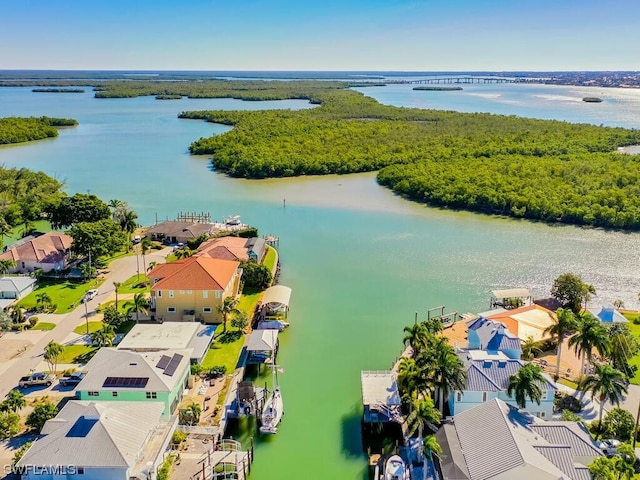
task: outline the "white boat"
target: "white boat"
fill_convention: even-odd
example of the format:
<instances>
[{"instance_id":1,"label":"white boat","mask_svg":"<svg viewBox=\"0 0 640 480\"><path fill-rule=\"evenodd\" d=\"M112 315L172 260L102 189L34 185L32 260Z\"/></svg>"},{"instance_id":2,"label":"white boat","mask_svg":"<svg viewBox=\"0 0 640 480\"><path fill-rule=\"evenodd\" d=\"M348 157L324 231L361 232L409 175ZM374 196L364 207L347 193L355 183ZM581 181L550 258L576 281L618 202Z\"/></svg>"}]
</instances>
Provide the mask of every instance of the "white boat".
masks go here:
<instances>
[{"instance_id":1,"label":"white boat","mask_svg":"<svg viewBox=\"0 0 640 480\"><path fill-rule=\"evenodd\" d=\"M234 226L241 225L240 215L232 215L223 220L226 225Z\"/></svg>"},{"instance_id":2,"label":"white boat","mask_svg":"<svg viewBox=\"0 0 640 480\"><path fill-rule=\"evenodd\" d=\"M266 320L258 323L257 329L264 330L277 330L281 332L290 325L289 322L285 322L280 320Z\"/></svg>"},{"instance_id":3,"label":"white boat","mask_svg":"<svg viewBox=\"0 0 640 480\"><path fill-rule=\"evenodd\" d=\"M264 404L261 419L261 425L259 429L260 433L265 434L273 434L277 433L277 429L283 414L283 401L281 392L277 382L277 378L276 373L277 367L272 364L273 378L274 378L273 383L274 389Z\"/></svg>"},{"instance_id":4,"label":"white boat","mask_svg":"<svg viewBox=\"0 0 640 480\"><path fill-rule=\"evenodd\" d=\"M402 458L398 455L391 455L384 460L382 472L378 480L411 480L410 472Z\"/></svg>"}]
</instances>

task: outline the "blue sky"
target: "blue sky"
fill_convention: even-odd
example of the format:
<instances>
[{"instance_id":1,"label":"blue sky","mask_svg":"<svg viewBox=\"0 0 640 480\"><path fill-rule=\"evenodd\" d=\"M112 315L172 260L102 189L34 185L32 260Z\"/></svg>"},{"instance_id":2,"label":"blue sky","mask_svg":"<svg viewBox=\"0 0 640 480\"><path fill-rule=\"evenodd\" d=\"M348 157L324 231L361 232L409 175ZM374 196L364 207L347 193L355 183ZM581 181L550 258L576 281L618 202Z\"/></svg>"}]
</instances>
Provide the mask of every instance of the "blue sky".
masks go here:
<instances>
[{"instance_id":1,"label":"blue sky","mask_svg":"<svg viewBox=\"0 0 640 480\"><path fill-rule=\"evenodd\" d=\"M426 0L297 0L152 0L1 0L0 5L0 69L115 69L156 70L409 70L413 71L518 70L640 70L640 1L636 0Z\"/></svg>"}]
</instances>

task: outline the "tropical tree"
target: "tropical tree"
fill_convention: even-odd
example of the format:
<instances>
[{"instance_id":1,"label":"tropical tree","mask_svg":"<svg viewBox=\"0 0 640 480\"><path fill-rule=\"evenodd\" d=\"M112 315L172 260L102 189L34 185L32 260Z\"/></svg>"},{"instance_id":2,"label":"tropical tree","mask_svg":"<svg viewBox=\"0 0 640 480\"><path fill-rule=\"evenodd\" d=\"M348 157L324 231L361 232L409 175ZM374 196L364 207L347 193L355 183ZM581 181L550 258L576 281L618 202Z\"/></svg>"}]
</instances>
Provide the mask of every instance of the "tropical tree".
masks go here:
<instances>
[{"instance_id":1,"label":"tropical tree","mask_svg":"<svg viewBox=\"0 0 640 480\"><path fill-rule=\"evenodd\" d=\"M413 355L416 356L425 348L428 342L429 332L423 323L415 323L411 326L405 326L403 330L406 334L403 338L403 344L410 346L413 351Z\"/></svg>"},{"instance_id":2,"label":"tropical tree","mask_svg":"<svg viewBox=\"0 0 640 480\"><path fill-rule=\"evenodd\" d=\"M13 227L3 218L5 217L0 217L0 250L4 245L4 237L10 235L12 231Z\"/></svg>"},{"instance_id":3,"label":"tropical tree","mask_svg":"<svg viewBox=\"0 0 640 480\"><path fill-rule=\"evenodd\" d=\"M570 273L565 273L556 278L551 290L551 296L560 302L564 308L568 308L575 314L579 314L583 301L586 305L592 294L595 294L595 287L586 283L577 275Z\"/></svg>"},{"instance_id":4,"label":"tropical tree","mask_svg":"<svg viewBox=\"0 0 640 480\"><path fill-rule=\"evenodd\" d=\"M428 458L432 458L432 454L437 456L441 454L443 450L439 443L437 441L435 435L427 435L424 439L424 452Z\"/></svg>"},{"instance_id":5,"label":"tropical tree","mask_svg":"<svg viewBox=\"0 0 640 480\"><path fill-rule=\"evenodd\" d=\"M0 262L0 274L4 275L8 273L16 265L14 261L9 259L1 259Z\"/></svg>"},{"instance_id":6,"label":"tropical tree","mask_svg":"<svg viewBox=\"0 0 640 480\"><path fill-rule=\"evenodd\" d=\"M446 337L434 337L434 339L428 347L431 351L429 373L438 396L438 405L440 410L443 414L450 392L464 390L466 383L466 371L462 362L456 353L454 348L449 345Z\"/></svg>"},{"instance_id":7,"label":"tropical tree","mask_svg":"<svg viewBox=\"0 0 640 480\"><path fill-rule=\"evenodd\" d=\"M555 378L559 377L560 366L562 347L565 335L575 330L576 326L576 321L573 313L570 309L560 308L556 311L556 314L552 324L544 330L544 334L551 336L557 340L557 361Z\"/></svg>"},{"instance_id":8,"label":"tropical tree","mask_svg":"<svg viewBox=\"0 0 640 480\"><path fill-rule=\"evenodd\" d=\"M0 402L0 411L5 412L16 412L25 407L27 403L25 399L25 395L17 389L12 389L7 396L4 401Z\"/></svg>"},{"instance_id":9,"label":"tropical tree","mask_svg":"<svg viewBox=\"0 0 640 480\"><path fill-rule=\"evenodd\" d=\"M58 408L53 403L46 401L35 406L34 410L29 414L25 422L25 424L38 432L40 432L46 421L55 417L58 413Z\"/></svg>"},{"instance_id":10,"label":"tropical tree","mask_svg":"<svg viewBox=\"0 0 640 480\"><path fill-rule=\"evenodd\" d=\"M619 299L617 300L616 300L611 304L617 309L623 309L624 307L624 301L623 301Z\"/></svg>"},{"instance_id":11,"label":"tropical tree","mask_svg":"<svg viewBox=\"0 0 640 480\"><path fill-rule=\"evenodd\" d=\"M635 426L635 420L632 414L623 408L615 407L604 416L602 427L602 431L605 433L607 438L615 438L623 442L628 442L632 437Z\"/></svg>"},{"instance_id":12,"label":"tropical tree","mask_svg":"<svg viewBox=\"0 0 640 480\"><path fill-rule=\"evenodd\" d=\"M599 320L588 313L578 315L577 332L569 340L568 345L574 348L575 353L582 358L581 374L585 373L585 361L591 362L594 348L601 357L605 357L610 349L610 342L609 333Z\"/></svg>"},{"instance_id":13,"label":"tropical tree","mask_svg":"<svg viewBox=\"0 0 640 480\"><path fill-rule=\"evenodd\" d=\"M90 337L93 344L99 347L107 347L112 346L116 336L115 329L116 328L112 325L104 323L102 329L92 332Z\"/></svg>"},{"instance_id":14,"label":"tropical tree","mask_svg":"<svg viewBox=\"0 0 640 480\"><path fill-rule=\"evenodd\" d=\"M533 336L528 336L522 343L521 347L522 353L521 358L524 360L531 360L535 357L535 353L541 353L541 349L537 347L538 343L534 340Z\"/></svg>"},{"instance_id":15,"label":"tropical tree","mask_svg":"<svg viewBox=\"0 0 640 480\"><path fill-rule=\"evenodd\" d=\"M0 440L10 438L16 435L20 432L20 424L21 418L19 414L12 412L0 412Z\"/></svg>"},{"instance_id":16,"label":"tropical tree","mask_svg":"<svg viewBox=\"0 0 640 480\"><path fill-rule=\"evenodd\" d=\"M398 374L397 379L399 390L404 402L410 403L414 399L419 397L426 389L426 381L414 358L409 358L403 357L398 366Z\"/></svg>"},{"instance_id":17,"label":"tropical tree","mask_svg":"<svg viewBox=\"0 0 640 480\"><path fill-rule=\"evenodd\" d=\"M195 253L192 250L187 247L185 247L175 251L175 255L177 259L182 259L190 257Z\"/></svg>"},{"instance_id":18,"label":"tropical tree","mask_svg":"<svg viewBox=\"0 0 640 480\"><path fill-rule=\"evenodd\" d=\"M615 323L608 327L609 340L610 344L610 349L608 353L608 359L615 369L622 371L629 379L634 376L638 366L629 364L630 359L636 356L640 350L640 344L634 335L631 333L628 325L624 323Z\"/></svg>"},{"instance_id":19,"label":"tropical tree","mask_svg":"<svg viewBox=\"0 0 640 480\"><path fill-rule=\"evenodd\" d=\"M56 369L59 357L63 353L64 349L62 345L51 340L46 346L44 352L44 358L47 362L49 364L51 373L56 373Z\"/></svg>"},{"instance_id":20,"label":"tropical tree","mask_svg":"<svg viewBox=\"0 0 640 480\"><path fill-rule=\"evenodd\" d=\"M239 300L231 296L227 296L221 304L217 306L218 312L222 315L223 319L223 332L226 332L227 328L227 320L229 315L238 312L237 306Z\"/></svg>"},{"instance_id":21,"label":"tropical tree","mask_svg":"<svg viewBox=\"0 0 640 480\"><path fill-rule=\"evenodd\" d=\"M119 289L122 284L122 282L118 282L114 281L113 284L115 291L115 305L116 311L118 308L118 297Z\"/></svg>"},{"instance_id":22,"label":"tropical tree","mask_svg":"<svg viewBox=\"0 0 640 480\"><path fill-rule=\"evenodd\" d=\"M146 254L149 250L153 244L153 243L150 239L145 237L146 238L143 238L140 244L141 253L143 262L143 269L146 273L147 270L146 261Z\"/></svg>"},{"instance_id":23,"label":"tropical tree","mask_svg":"<svg viewBox=\"0 0 640 480\"><path fill-rule=\"evenodd\" d=\"M135 211L127 210L129 211L124 212L119 221L122 230L130 234L134 232L137 227L137 215Z\"/></svg>"},{"instance_id":24,"label":"tropical tree","mask_svg":"<svg viewBox=\"0 0 640 480\"><path fill-rule=\"evenodd\" d=\"M239 310L232 316L231 321L231 326L241 331L245 329L249 324L249 317L247 313L241 310Z\"/></svg>"},{"instance_id":25,"label":"tropical tree","mask_svg":"<svg viewBox=\"0 0 640 480\"><path fill-rule=\"evenodd\" d=\"M36 294L36 304L39 308L40 311L47 311L50 307L52 304L52 300L48 293L46 292L41 292L43 293Z\"/></svg>"},{"instance_id":26,"label":"tropical tree","mask_svg":"<svg viewBox=\"0 0 640 480\"><path fill-rule=\"evenodd\" d=\"M14 324L20 324L25 321L25 317L24 312L22 308L16 306L11 309L11 311L10 315Z\"/></svg>"},{"instance_id":27,"label":"tropical tree","mask_svg":"<svg viewBox=\"0 0 640 480\"><path fill-rule=\"evenodd\" d=\"M136 322L139 322L139 314L141 313L145 315L148 314L148 310L150 307L150 302L144 293L136 293L132 301L127 302L128 308L128 313L135 313L136 317Z\"/></svg>"},{"instance_id":28,"label":"tropical tree","mask_svg":"<svg viewBox=\"0 0 640 480\"><path fill-rule=\"evenodd\" d=\"M440 411L436 408L432 399L429 396L413 399L411 403L411 410L406 419L409 436L413 436L417 432L423 433L428 429L432 431L436 430L435 425L439 424L442 417Z\"/></svg>"},{"instance_id":29,"label":"tropical tree","mask_svg":"<svg viewBox=\"0 0 640 480\"><path fill-rule=\"evenodd\" d=\"M202 407L197 403L196 402L192 402L189 406L188 404L187 410L189 413L191 418L192 424L198 424L199 422L202 411Z\"/></svg>"},{"instance_id":30,"label":"tropical tree","mask_svg":"<svg viewBox=\"0 0 640 480\"><path fill-rule=\"evenodd\" d=\"M535 402L540 405L542 394L541 384L546 383L541 367L537 365L529 363L521 367L520 370L509 378L507 393L509 396L514 398L519 408L526 409L527 398Z\"/></svg>"},{"instance_id":31,"label":"tropical tree","mask_svg":"<svg viewBox=\"0 0 640 480\"><path fill-rule=\"evenodd\" d=\"M611 365L594 362L594 373L583 378L579 385L579 389L587 392L591 392L591 398L597 397L600 403L600 409L598 427L600 432L602 429L602 419L605 403L608 401L617 406L624 395L628 392L626 381L624 374L612 367Z\"/></svg>"},{"instance_id":32,"label":"tropical tree","mask_svg":"<svg viewBox=\"0 0 640 480\"><path fill-rule=\"evenodd\" d=\"M157 264L157 262L155 261L151 261L148 266L146 270L148 272L154 269Z\"/></svg>"},{"instance_id":33,"label":"tropical tree","mask_svg":"<svg viewBox=\"0 0 640 480\"><path fill-rule=\"evenodd\" d=\"M84 281L88 281L89 280L95 275L96 269L92 267L90 263L86 262L82 264L80 268Z\"/></svg>"}]
</instances>

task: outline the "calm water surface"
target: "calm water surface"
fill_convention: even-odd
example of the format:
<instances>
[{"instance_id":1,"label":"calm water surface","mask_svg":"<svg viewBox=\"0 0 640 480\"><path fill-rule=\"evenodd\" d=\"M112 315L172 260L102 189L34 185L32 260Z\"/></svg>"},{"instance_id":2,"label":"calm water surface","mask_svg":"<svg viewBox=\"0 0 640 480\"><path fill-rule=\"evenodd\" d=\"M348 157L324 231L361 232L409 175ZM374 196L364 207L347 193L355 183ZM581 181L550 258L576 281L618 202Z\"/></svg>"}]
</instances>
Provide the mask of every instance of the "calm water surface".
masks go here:
<instances>
[{"instance_id":1,"label":"calm water surface","mask_svg":"<svg viewBox=\"0 0 640 480\"><path fill-rule=\"evenodd\" d=\"M360 442L360 369L387 369L401 349L402 327L413 320L414 313L445 304L448 311L478 311L488 308L489 290L500 287L528 287L538 295L547 294L554 277L571 270L596 286L601 301L621 299L631 306L638 306L640 235L541 224L433 209L406 201L375 185L375 174L254 181L231 179L211 171L206 158L188 156L187 147L196 138L226 131L226 127L175 118L180 111L194 109L309 108L305 102L245 102L226 100L93 99L92 94L41 94L18 88L0 88L0 116L51 115L77 118L80 126L63 130L58 138L24 145L0 148L0 164L41 170L65 180L69 193L90 191L105 199L125 199L147 224L185 210L206 211L218 220L230 214L240 214L243 220L279 237L283 266L281 282L292 287L291 328L283 334L279 361L286 370L280 377L286 414L277 436L258 440L252 479L366 479L367 466ZM362 90L385 104L512 114L638 128L639 93L635 91L511 85L490 86L478 85L459 92L418 92L405 85ZM606 101L590 105L574 99L598 95Z\"/></svg>"}]
</instances>

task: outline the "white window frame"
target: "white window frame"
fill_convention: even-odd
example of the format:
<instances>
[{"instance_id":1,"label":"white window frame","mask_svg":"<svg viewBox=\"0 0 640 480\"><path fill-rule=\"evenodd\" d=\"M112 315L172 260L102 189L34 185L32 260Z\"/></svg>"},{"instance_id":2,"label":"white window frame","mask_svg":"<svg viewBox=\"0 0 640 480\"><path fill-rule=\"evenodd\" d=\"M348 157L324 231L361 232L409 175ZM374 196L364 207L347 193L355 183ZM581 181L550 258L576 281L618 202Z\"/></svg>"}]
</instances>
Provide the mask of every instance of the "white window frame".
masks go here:
<instances>
[{"instance_id":1,"label":"white window frame","mask_svg":"<svg viewBox=\"0 0 640 480\"><path fill-rule=\"evenodd\" d=\"M204 290L203 293L203 298L206 299L208 298L208 291Z\"/></svg>"},{"instance_id":2,"label":"white window frame","mask_svg":"<svg viewBox=\"0 0 640 480\"><path fill-rule=\"evenodd\" d=\"M174 298L174 292L173 290L169 290L169 298Z\"/></svg>"},{"instance_id":3,"label":"white window frame","mask_svg":"<svg viewBox=\"0 0 640 480\"><path fill-rule=\"evenodd\" d=\"M147 400L148 399L157 399L157 392L145 392Z\"/></svg>"},{"instance_id":4,"label":"white window frame","mask_svg":"<svg viewBox=\"0 0 640 480\"><path fill-rule=\"evenodd\" d=\"M175 313L176 311L176 307L167 307L167 313Z\"/></svg>"},{"instance_id":5,"label":"white window frame","mask_svg":"<svg viewBox=\"0 0 640 480\"><path fill-rule=\"evenodd\" d=\"M204 312L202 313L212 313L212 308L210 307L203 307L202 311Z\"/></svg>"},{"instance_id":6,"label":"white window frame","mask_svg":"<svg viewBox=\"0 0 640 480\"><path fill-rule=\"evenodd\" d=\"M89 396L99 396L99 392L95 391L88 391L87 394Z\"/></svg>"},{"instance_id":7,"label":"white window frame","mask_svg":"<svg viewBox=\"0 0 640 480\"><path fill-rule=\"evenodd\" d=\"M193 291L192 290L188 290L186 291L188 295L192 295L193 293Z\"/></svg>"},{"instance_id":8,"label":"white window frame","mask_svg":"<svg viewBox=\"0 0 640 480\"><path fill-rule=\"evenodd\" d=\"M185 290L181 290L178 292L182 295L184 295L185 294Z\"/></svg>"},{"instance_id":9,"label":"white window frame","mask_svg":"<svg viewBox=\"0 0 640 480\"><path fill-rule=\"evenodd\" d=\"M216 290L215 293L215 297L216 299L220 299L221 297L221 291Z\"/></svg>"}]
</instances>

